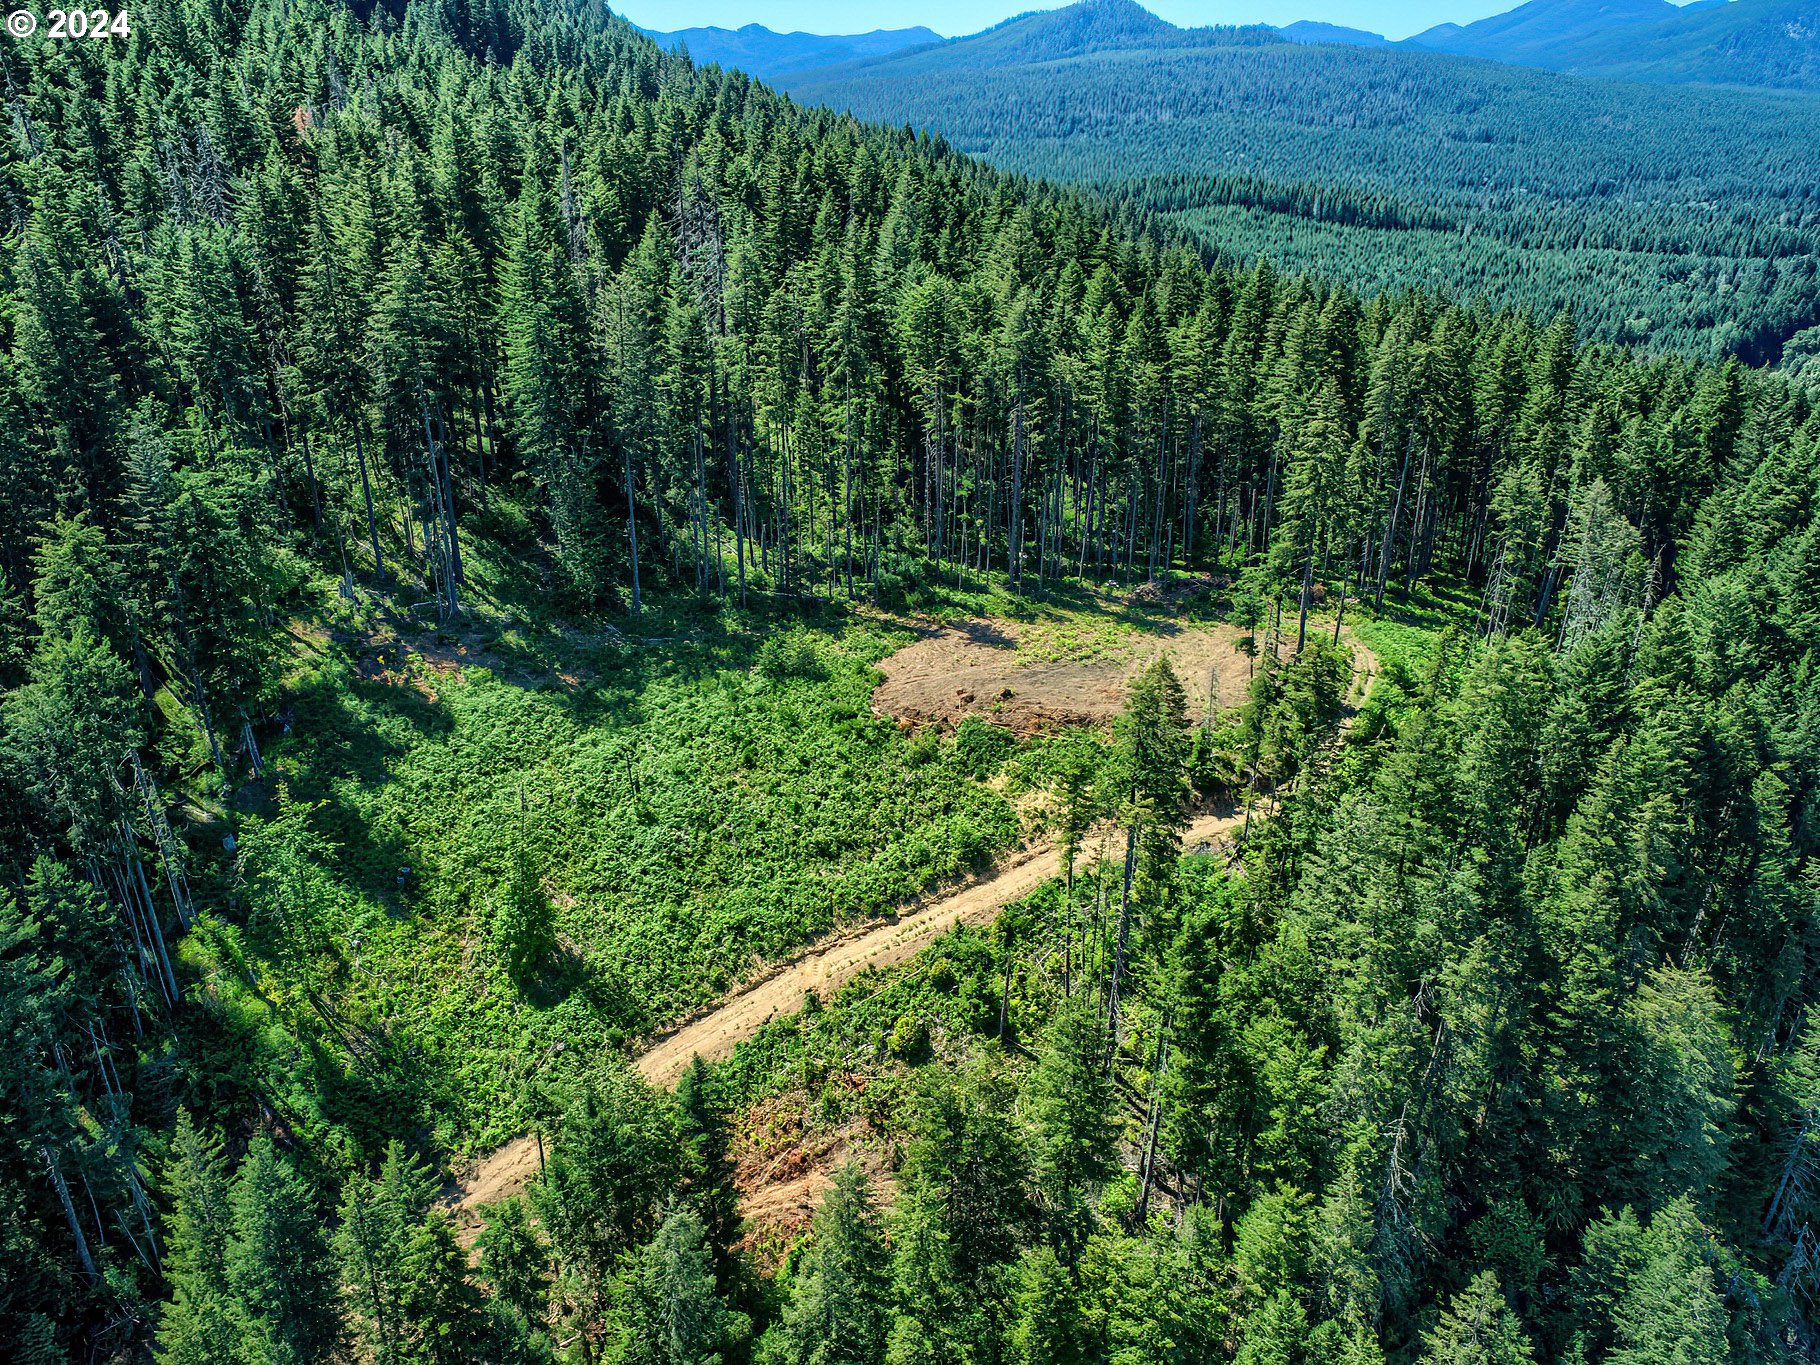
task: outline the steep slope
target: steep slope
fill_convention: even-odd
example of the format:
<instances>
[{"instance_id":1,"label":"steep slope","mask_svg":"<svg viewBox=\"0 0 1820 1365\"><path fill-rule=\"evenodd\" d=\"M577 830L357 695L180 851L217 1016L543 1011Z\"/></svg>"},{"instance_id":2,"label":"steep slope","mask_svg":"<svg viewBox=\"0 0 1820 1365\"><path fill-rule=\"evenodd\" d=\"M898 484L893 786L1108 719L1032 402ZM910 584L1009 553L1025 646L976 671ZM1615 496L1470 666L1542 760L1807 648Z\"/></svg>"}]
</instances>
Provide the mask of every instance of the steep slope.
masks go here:
<instances>
[{"instance_id":1,"label":"steep slope","mask_svg":"<svg viewBox=\"0 0 1820 1365\"><path fill-rule=\"evenodd\" d=\"M841 35L825 35L802 32L778 33L755 23L733 30L717 27L698 27L667 32L640 29L665 49L685 48L698 65L716 64L768 80L811 68L872 57L943 41L942 36L925 27Z\"/></svg>"},{"instance_id":2,"label":"steep slope","mask_svg":"<svg viewBox=\"0 0 1820 1365\"><path fill-rule=\"evenodd\" d=\"M423 0L350 11L311 0L147 4L129 42L0 47L16 138L0 147L11 228L0 314L0 1361L541 1364L568 1359L811 1360L839 1213L770 1288L738 1268L729 1139L791 1142L798 1117L902 1153L890 1240L849 1180L870 1298L848 1359L1067 1360L1119 1340L1218 1362L1314 1305L1324 1319L1285 1338L1400 1362L1490 1319L1519 1361L1593 1331L1592 1360L1728 1360L1728 1343L1812 1340L1814 1187L1802 1174L1816 1114L1820 792L1818 414L1779 378L1580 343L1575 327L1210 262L1173 234L965 159L937 139L792 104L738 72L692 69L594 5ZM1249 705L1191 731L1180 677L1146 666L1115 729L1025 741L975 716L912 735L877 713L875 661L994 600L1054 659L1091 659L1228 611L1244 624ZM810 1007L665 1096L632 1070L635 1043L811 941L976 868L1042 823L1061 834L1128 821L1107 858L911 973ZM499 1209L477 1271L434 1210L423 1166L534 1128L556 1140L532 1210ZM1244 811L1246 873L1173 855L1193 786ZM1352 755L1328 761L1347 718L1340 610L1384 661ZM1352 110L1380 141L1408 121L1408 72L1482 65L1407 55ZM1575 229L1684 231L1635 181ZM1291 205L1312 221L1393 223L1404 207L1335 193ZM1111 51L1043 66L1157 80L1146 54ZM1268 43L1266 74L1371 53ZM1504 213L1541 173L1534 140L1499 184ZM1765 165L1812 141L1801 126L1757 133ZM1542 1291L1493 1304L1509 1266ZM1304 117L1285 89L1262 127Z\"/></svg>"},{"instance_id":3,"label":"steep slope","mask_svg":"<svg viewBox=\"0 0 1820 1365\"><path fill-rule=\"evenodd\" d=\"M1408 40L1406 46L1607 78L1675 84L1715 84L1810 90L1820 88L1820 5L1813 0L1700 0L1679 9L1663 0L1531 0L1515 10L1467 25L1442 24Z\"/></svg>"},{"instance_id":4,"label":"steep slope","mask_svg":"<svg viewBox=\"0 0 1820 1365\"><path fill-rule=\"evenodd\" d=\"M1639 24L1656 24L1673 19L1678 11L1668 0L1531 0L1513 10L1465 25L1442 24L1408 39L1407 46L1516 63L1549 66L1563 46L1607 36L1616 30Z\"/></svg>"},{"instance_id":5,"label":"steep slope","mask_svg":"<svg viewBox=\"0 0 1820 1365\"><path fill-rule=\"evenodd\" d=\"M1820 174L1820 104L1783 94L1648 88L1568 77L1425 51L1258 40L1253 31L1181 30L1135 19L1130 3L1100 3L1017 20L987 34L892 57L805 73L784 82L794 97L888 122L937 129L962 149L1013 170L1110 185L1151 208L1180 215L1213 247L1241 260L1262 254L1371 289L1417 285L1550 311L1571 302L1597 334L1616 340L1772 357L1782 338L1813 322L1814 187Z\"/></svg>"}]
</instances>

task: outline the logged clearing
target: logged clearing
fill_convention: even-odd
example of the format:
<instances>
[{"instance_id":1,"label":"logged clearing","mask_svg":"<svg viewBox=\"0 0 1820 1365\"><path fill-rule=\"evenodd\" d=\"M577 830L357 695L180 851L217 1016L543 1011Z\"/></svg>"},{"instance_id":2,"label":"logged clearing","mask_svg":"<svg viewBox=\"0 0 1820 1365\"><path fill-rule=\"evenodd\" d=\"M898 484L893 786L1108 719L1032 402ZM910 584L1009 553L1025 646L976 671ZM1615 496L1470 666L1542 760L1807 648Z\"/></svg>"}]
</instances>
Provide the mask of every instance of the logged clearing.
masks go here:
<instances>
[{"instance_id":1,"label":"logged clearing","mask_svg":"<svg viewBox=\"0 0 1820 1365\"><path fill-rule=\"evenodd\" d=\"M710 1061L721 1060L773 1018L797 1012L811 988L825 999L863 970L902 964L955 926L988 924L1004 906L1030 894L1058 872L1056 848L1045 843L1017 854L988 876L885 921L825 940L797 958L776 965L709 1011L659 1039L635 1060L640 1073L654 1085L672 1086L697 1054ZM537 1139L527 1135L509 1142L481 1159L457 1184L449 1202L467 1233L477 1230L480 1207L521 1192L539 1170ZM1237 828L1241 817L1229 813L1197 816L1184 834L1183 847L1194 852ZM820 1194L815 1178L793 1175L785 1179L804 1181L786 1203ZM776 1200L755 1188L743 1191L742 1207Z\"/></svg>"},{"instance_id":2,"label":"logged clearing","mask_svg":"<svg viewBox=\"0 0 1820 1365\"><path fill-rule=\"evenodd\" d=\"M1162 628L1161 633L1094 631L982 620L936 631L891 656L881 666L887 678L874 695L874 708L901 721L952 725L969 712L1025 732L1103 720L1118 713L1127 680L1165 650L1186 688L1192 716L1241 702L1251 672L1238 629L1224 625ZM696 1055L720 1061L772 1019L797 1013L810 989L826 1000L862 971L901 965L955 926L988 924L1006 904L1022 899L1058 873L1056 848L1047 842L1014 854L982 879L905 907L899 914L828 936L795 958L771 965L715 1006L653 1041L635 1060L640 1073L654 1085L673 1086ZM838 1142L832 1150L809 1153L794 1149L777 1161L740 1160L741 1210L755 1230L804 1227L846 1145ZM458 1182L448 1201L467 1238L478 1229L480 1207L522 1192L540 1169L537 1140L527 1134L487 1154ZM1228 812L1196 816L1184 834L1184 850L1204 853L1241 824L1241 816ZM1362 700L1379 668L1376 656L1347 630L1343 637L1353 651L1354 681L1349 700ZM1083 857L1103 856L1105 850L1083 849Z\"/></svg>"},{"instance_id":3,"label":"logged clearing","mask_svg":"<svg viewBox=\"0 0 1820 1365\"><path fill-rule=\"evenodd\" d=\"M1025 732L1107 719L1122 706L1125 681L1166 650L1188 693L1191 716L1241 701L1251 672L1238 629L1226 625L1167 628L1160 634L1069 632L999 621L976 621L932 632L884 661L885 682L875 691L874 708L901 721L951 725L970 712ZM696 1055L720 1061L774 1018L799 1011L809 989L826 999L862 971L902 964L955 926L988 924L1004 906L1030 894L1058 872L1056 849L1047 843L1016 853L982 879L905 908L896 916L831 935L795 958L773 965L712 1008L656 1040L635 1059L640 1073L654 1085L672 1086ZM837 1162L828 1151L797 1163L740 1162L741 1211L755 1229L804 1227ZM468 1239L479 1229L479 1208L522 1192L540 1169L537 1140L527 1134L484 1156L457 1184L447 1201ZM1197 815L1183 837L1184 850L1206 852L1242 822L1235 813ZM1380 667L1374 654L1348 630L1344 640L1353 649L1354 681L1349 700L1361 701Z\"/></svg>"},{"instance_id":4,"label":"logged clearing","mask_svg":"<svg viewBox=\"0 0 1820 1365\"><path fill-rule=\"evenodd\" d=\"M962 924L975 926L990 922L1003 907L1030 894L1059 873L1055 847L1045 844L1017 854L987 877L859 931L822 940L811 951L775 967L702 1016L661 1038L637 1059L638 1070L650 1083L667 1087L675 1083L697 1053L710 1062L722 1060L772 1018L797 1012L810 989L826 1000L865 969L890 967L907 961L939 937ZM1191 849L1228 831L1239 822L1233 815L1210 815L1196 818L1185 835L1184 846Z\"/></svg>"},{"instance_id":5,"label":"logged clearing","mask_svg":"<svg viewBox=\"0 0 1820 1365\"><path fill-rule=\"evenodd\" d=\"M873 709L902 723L953 726L969 714L1023 734L1106 721L1121 710L1128 681L1161 654L1167 654L1187 693L1190 715L1198 719L1213 710L1241 703L1251 674L1249 657L1240 647L1247 636L1235 626L1148 623L1142 631L1110 625L1028 624L994 618L933 630L880 663L886 681L874 692Z\"/></svg>"}]
</instances>

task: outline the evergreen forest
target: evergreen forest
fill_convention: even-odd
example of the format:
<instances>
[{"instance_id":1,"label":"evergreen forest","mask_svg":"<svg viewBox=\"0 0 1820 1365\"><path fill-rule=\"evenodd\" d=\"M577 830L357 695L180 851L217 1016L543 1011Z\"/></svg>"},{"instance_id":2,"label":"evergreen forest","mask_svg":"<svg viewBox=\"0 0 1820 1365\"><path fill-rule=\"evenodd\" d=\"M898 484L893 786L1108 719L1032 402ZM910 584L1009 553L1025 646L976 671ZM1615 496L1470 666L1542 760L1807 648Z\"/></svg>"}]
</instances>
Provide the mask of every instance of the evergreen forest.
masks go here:
<instances>
[{"instance_id":1,"label":"evergreen forest","mask_svg":"<svg viewBox=\"0 0 1820 1365\"><path fill-rule=\"evenodd\" d=\"M6 41L0 319L0 1359L174 1365L1200 1365L1793 1365L1820 1355L1820 406L1800 379L1713 347L1624 347L1582 313L1417 286L1370 289L1208 244L1143 195L1099 196L988 168L931 133L868 124L664 50L600 6L535 0L148 0L111 39ZM901 650L964 629L977 645L1085 667L1160 640L1109 718L1010 728L987 696L954 724L899 724L874 698ZM1012 902L799 1002L656 1082L642 1068L666 1032L828 937L891 928L1025 852L1047 863ZM1217 631L1238 693L1201 706L1183 651ZM478 1198L503 1151L524 1163Z\"/></svg>"},{"instance_id":2,"label":"evergreen forest","mask_svg":"<svg viewBox=\"0 0 1820 1365\"><path fill-rule=\"evenodd\" d=\"M1176 29L1129 0L1085 0L963 40L779 77L796 98L883 122L938 130L957 147L1011 171L1091 184L1179 222L1226 259L1242 266L1259 257L1370 293L1411 286L1548 314L1572 304L1587 335L1644 348L1775 362L1789 338L1820 323L1813 307L1816 233L1814 146L1820 145L1820 103L1803 93L1632 84L1552 73L1415 49L1295 43L1260 29ZM1609 41L1629 42L1621 24Z\"/></svg>"}]
</instances>

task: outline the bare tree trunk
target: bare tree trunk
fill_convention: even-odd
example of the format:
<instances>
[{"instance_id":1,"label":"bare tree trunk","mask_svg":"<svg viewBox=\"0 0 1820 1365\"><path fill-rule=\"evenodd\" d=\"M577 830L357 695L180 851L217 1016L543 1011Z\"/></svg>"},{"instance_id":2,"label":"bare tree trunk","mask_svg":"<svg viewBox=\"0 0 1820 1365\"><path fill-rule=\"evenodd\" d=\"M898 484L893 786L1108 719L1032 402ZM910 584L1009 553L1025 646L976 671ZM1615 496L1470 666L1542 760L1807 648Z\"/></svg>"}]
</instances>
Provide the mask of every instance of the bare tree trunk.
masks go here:
<instances>
[{"instance_id":1,"label":"bare tree trunk","mask_svg":"<svg viewBox=\"0 0 1820 1365\"><path fill-rule=\"evenodd\" d=\"M1406 441L1404 457L1398 484L1387 521L1380 551L1374 608L1381 610L1388 577L1390 556L1393 546L1411 455L1410 444Z\"/></svg>"},{"instance_id":2,"label":"bare tree trunk","mask_svg":"<svg viewBox=\"0 0 1820 1365\"><path fill-rule=\"evenodd\" d=\"M1168 1021L1165 1019L1158 1038L1147 1133L1142 1161L1140 1195L1135 1212L1135 1223L1142 1228L1146 1218L1150 1193L1154 1180L1156 1151L1160 1126L1161 1089L1168 1058Z\"/></svg>"},{"instance_id":3,"label":"bare tree trunk","mask_svg":"<svg viewBox=\"0 0 1820 1365\"><path fill-rule=\"evenodd\" d=\"M1803 1164L1804 1150L1815 1115L1811 1108L1803 1112L1801 1124L1790 1147L1789 1155L1784 1164L1778 1187L1766 1214L1762 1227L1763 1235L1768 1236L1777 1223L1779 1215L1791 1185L1796 1182L1798 1173Z\"/></svg>"},{"instance_id":4,"label":"bare tree trunk","mask_svg":"<svg viewBox=\"0 0 1820 1365\"><path fill-rule=\"evenodd\" d=\"M310 443L308 429L306 425L300 432L304 455L306 478L310 490L313 527L320 532L322 520L320 486L314 471L313 462L313 454Z\"/></svg>"},{"instance_id":5,"label":"bare tree trunk","mask_svg":"<svg viewBox=\"0 0 1820 1365\"><path fill-rule=\"evenodd\" d=\"M1404 600L1408 600L1413 588L1413 581L1418 571L1424 528L1429 516L1429 474L1432 450L1430 445L1425 441L1423 459L1419 467L1417 495L1412 523L1410 553L1406 560L1403 591Z\"/></svg>"},{"instance_id":6,"label":"bare tree trunk","mask_svg":"<svg viewBox=\"0 0 1820 1365\"><path fill-rule=\"evenodd\" d=\"M1014 592L1020 589L1022 561L1022 506L1023 486L1022 479L1025 456L1025 431L1021 395L1013 413L1014 433L1012 448L1012 478L1008 525L1008 567L1011 586Z\"/></svg>"},{"instance_id":7,"label":"bare tree trunk","mask_svg":"<svg viewBox=\"0 0 1820 1365\"><path fill-rule=\"evenodd\" d=\"M1305 646L1307 624L1312 591L1312 574L1314 558L1312 545L1305 561L1305 566L1300 596L1297 643L1295 653L1298 657Z\"/></svg>"},{"instance_id":8,"label":"bare tree trunk","mask_svg":"<svg viewBox=\"0 0 1820 1365\"><path fill-rule=\"evenodd\" d=\"M1120 992L1126 962L1129 922L1129 904L1135 869L1137 826L1135 821L1128 827L1114 959L1108 998L1107 1025L1109 1054L1108 1067L1109 1073L1117 1056Z\"/></svg>"},{"instance_id":9,"label":"bare tree trunk","mask_svg":"<svg viewBox=\"0 0 1820 1365\"><path fill-rule=\"evenodd\" d=\"M1165 409L1164 431L1159 435L1158 459L1157 464L1156 502L1153 509L1147 564L1147 582L1154 582L1157 574L1160 543L1163 539L1167 493L1167 418ZM1162 564L1165 570L1169 567L1166 558Z\"/></svg>"},{"instance_id":10,"label":"bare tree trunk","mask_svg":"<svg viewBox=\"0 0 1820 1365\"><path fill-rule=\"evenodd\" d=\"M735 419L729 402L728 419L728 453L730 481L733 503L736 550L736 566L740 605L743 610L747 603L746 578L746 524L743 492L744 470L735 433Z\"/></svg>"},{"instance_id":11,"label":"bare tree trunk","mask_svg":"<svg viewBox=\"0 0 1820 1365\"><path fill-rule=\"evenodd\" d=\"M364 440L359 422L357 418L354 423L357 458L371 547L374 557L376 578L383 580L385 576L385 569L377 533L376 520L367 462L364 452Z\"/></svg>"},{"instance_id":12,"label":"bare tree trunk","mask_svg":"<svg viewBox=\"0 0 1820 1365\"><path fill-rule=\"evenodd\" d=\"M162 929L144 875L142 862L130 846L125 852L129 868L142 900L143 914L147 922L149 936L162 972L163 983L168 993L169 1002L174 1005L179 996Z\"/></svg>"},{"instance_id":13,"label":"bare tree trunk","mask_svg":"<svg viewBox=\"0 0 1820 1365\"><path fill-rule=\"evenodd\" d=\"M627 499L632 599L632 610L634 615L641 615L642 607L640 587L639 564L632 456L630 444L623 447L625 490Z\"/></svg>"},{"instance_id":14,"label":"bare tree trunk","mask_svg":"<svg viewBox=\"0 0 1820 1365\"><path fill-rule=\"evenodd\" d=\"M40 1151L52 1184L57 1194L74 1242L79 1262L87 1275L92 1279L99 1279L98 1273L85 1235L80 1225L76 1210L68 1188L67 1182L55 1158L50 1149L41 1147Z\"/></svg>"}]
</instances>

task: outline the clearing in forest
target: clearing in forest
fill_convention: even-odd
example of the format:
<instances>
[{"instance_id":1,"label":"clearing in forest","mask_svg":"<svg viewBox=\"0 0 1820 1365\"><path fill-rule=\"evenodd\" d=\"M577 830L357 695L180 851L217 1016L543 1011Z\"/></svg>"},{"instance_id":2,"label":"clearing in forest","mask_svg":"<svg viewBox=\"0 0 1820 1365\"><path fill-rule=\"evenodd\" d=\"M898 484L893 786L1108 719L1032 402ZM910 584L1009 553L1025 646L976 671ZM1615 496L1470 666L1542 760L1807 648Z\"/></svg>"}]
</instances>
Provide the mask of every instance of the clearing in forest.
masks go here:
<instances>
[{"instance_id":1,"label":"clearing in forest","mask_svg":"<svg viewBox=\"0 0 1820 1365\"><path fill-rule=\"evenodd\" d=\"M637 1068L648 1082L672 1087L697 1053L710 1062L721 1060L775 1017L796 1013L811 989L826 1000L865 969L883 970L903 963L956 927L988 924L1006 904L1029 895L1057 874L1056 849L1043 842L1012 857L992 873L921 905L906 906L900 915L853 932L834 935L789 962L774 965L715 1006L655 1042L635 1058ZM523 1191L540 1167L537 1138L526 1134L486 1155L460 1179L448 1202L469 1236L478 1228L479 1208ZM1226 812L1197 816L1183 833L1184 849L1202 850L1232 833L1241 817ZM827 1168L794 1190L783 1203L817 1196ZM753 1217L752 1200L783 1197L758 1195L762 1182L745 1191L748 1217Z\"/></svg>"},{"instance_id":2,"label":"clearing in forest","mask_svg":"<svg viewBox=\"0 0 1820 1365\"><path fill-rule=\"evenodd\" d=\"M983 619L932 630L877 665L886 678L873 695L873 710L903 723L952 727L969 714L1024 734L1105 721L1122 709L1127 682L1158 656L1167 653L1186 691L1191 718L1242 702L1251 672L1245 633L1230 624L1190 625L1160 620L1140 630L1069 623L1023 623L1001 619Z\"/></svg>"},{"instance_id":3,"label":"clearing in forest","mask_svg":"<svg viewBox=\"0 0 1820 1365\"><path fill-rule=\"evenodd\" d=\"M991 874L918 906L908 906L896 917L823 940L791 961L775 965L716 1005L660 1039L637 1057L637 1068L649 1083L674 1087L696 1054L711 1062L725 1059L738 1043L756 1034L770 1019L799 1010L809 990L826 1000L862 971L886 969L906 962L943 935L962 925L976 927L990 923L1004 906L1031 894L1059 873L1054 845L1044 842L1011 857ZM1241 818L1229 812L1197 816L1184 831L1183 846L1192 851L1230 833Z\"/></svg>"}]
</instances>

